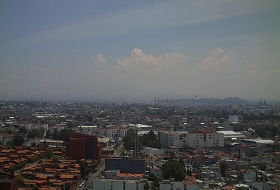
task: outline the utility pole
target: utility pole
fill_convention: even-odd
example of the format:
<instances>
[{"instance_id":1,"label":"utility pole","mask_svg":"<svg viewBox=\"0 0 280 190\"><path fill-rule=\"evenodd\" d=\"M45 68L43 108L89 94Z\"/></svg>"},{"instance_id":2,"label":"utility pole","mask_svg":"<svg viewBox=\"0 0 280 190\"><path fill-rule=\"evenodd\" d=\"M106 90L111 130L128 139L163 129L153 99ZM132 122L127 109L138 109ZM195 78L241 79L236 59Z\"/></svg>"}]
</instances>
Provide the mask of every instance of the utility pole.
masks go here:
<instances>
[{"instance_id":1,"label":"utility pole","mask_svg":"<svg viewBox=\"0 0 280 190\"><path fill-rule=\"evenodd\" d=\"M135 152L134 156L137 157L137 151L138 141L137 136L138 138L137 129L137 125L136 123L135 132Z\"/></svg>"}]
</instances>

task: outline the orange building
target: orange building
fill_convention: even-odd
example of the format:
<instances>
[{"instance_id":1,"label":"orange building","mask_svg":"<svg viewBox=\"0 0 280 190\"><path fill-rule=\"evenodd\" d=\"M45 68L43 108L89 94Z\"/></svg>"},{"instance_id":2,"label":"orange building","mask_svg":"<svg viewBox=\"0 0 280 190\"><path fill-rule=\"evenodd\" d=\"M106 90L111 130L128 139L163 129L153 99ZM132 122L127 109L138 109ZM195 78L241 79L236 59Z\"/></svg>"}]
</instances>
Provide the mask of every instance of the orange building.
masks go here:
<instances>
[{"instance_id":1,"label":"orange building","mask_svg":"<svg viewBox=\"0 0 280 190\"><path fill-rule=\"evenodd\" d=\"M66 152L67 156L73 159L79 160L82 159L91 159L98 160L101 158L102 154L102 147L100 143L98 143L98 136L96 135L75 134L73 134L69 140L66 146Z\"/></svg>"}]
</instances>

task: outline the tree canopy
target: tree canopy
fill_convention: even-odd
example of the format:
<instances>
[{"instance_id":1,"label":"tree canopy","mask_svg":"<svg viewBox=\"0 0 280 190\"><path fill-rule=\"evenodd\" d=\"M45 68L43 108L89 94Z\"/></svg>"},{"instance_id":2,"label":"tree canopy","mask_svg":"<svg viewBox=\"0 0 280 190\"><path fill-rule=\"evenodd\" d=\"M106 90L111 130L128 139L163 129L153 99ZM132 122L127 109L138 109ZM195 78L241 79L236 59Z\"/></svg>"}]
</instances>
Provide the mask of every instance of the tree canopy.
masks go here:
<instances>
[{"instance_id":1,"label":"tree canopy","mask_svg":"<svg viewBox=\"0 0 280 190\"><path fill-rule=\"evenodd\" d=\"M81 174L84 178L85 176L85 172L87 171L88 167L88 163L84 160L79 163Z\"/></svg>"},{"instance_id":2,"label":"tree canopy","mask_svg":"<svg viewBox=\"0 0 280 190\"><path fill-rule=\"evenodd\" d=\"M222 176L225 177L225 174L228 169L228 163L227 162L223 160L223 161L220 162L220 168Z\"/></svg>"},{"instance_id":3,"label":"tree canopy","mask_svg":"<svg viewBox=\"0 0 280 190\"><path fill-rule=\"evenodd\" d=\"M28 132L26 128L27 127L20 127L19 130L20 133L25 134Z\"/></svg>"},{"instance_id":4,"label":"tree canopy","mask_svg":"<svg viewBox=\"0 0 280 190\"><path fill-rule=\"evenodd\" d=\"M144 134L143 136L139 137L139 142L142 146L146 146L155 148L159 148L159 143L157 139L157 137L154 132L153 130L150 130L148 134Z\"/></svg>"},{"instance_id":5,"label":"tree canopy","mask_svg":"<svg viewBox=\"0 0 280 190\"><path fill-rule=\"evenodd\" d=\"M144 190L149 190L150 188L149 184L147 183L145 183L144 188Z\"/></svg>"},{"instance_id":6,"label":"tree canopy","mask_svg":"<svg viewBox=\"0 0 280 190\"><path fill-rule=\"evenodd\" d=\"M53 156L53 150L52 149L47 147L45 150L45 154L46 158L52 158Z\"/></svg>"},{"instance_id":7,"label":"tree canopy","mask_svg":"<svg viewBox=\"0 0 280 190\"><path fill-rule=\"evenodd\" d=\"M258 164L259 168L263 171L267 170L266 169L266 163L264 162L262 162Z\"/></svg>"},{"instance_id":8,"label":"tree canopy","mask_svg":"<svg viewBox=\"0 0 280 190\"><path fill-rule=\"evenodd\" d=\"M134 148L135 140L135 133L133 129L129 129L127 132L126 136L124 136L122 140L123 140L124 146L125 148L130 149L134 149L133 146Z\"/></svg>"},{"instance_id":9,"label":"tree canopy","mask_svg":"<svg viewBox=\"0 0 280 190\"><path fill-rule=\"evenodd\" d=\"M73 130L68 128L65 128L63 129L58 132L57 129L54 129L53 133L52 134L52 139L57 140L63 140L65 144L69 141L69 137L70 138L72 134L77 133Z\"/></svg>"},{"instance_id":10,"label":"tree canopy","mask_svg":"<svg viewBox=\"0 0 280 190\"><path fill-rule=\"evenodd\" d=\"M162 173L163 179L166 179L175 178L176 181L180 181L184 180L187 174L187 172L185 168L185 165L181 162L174 160L169 160L163 165L162 169Z\"/></svg>"},{"instance_id":11,"label":"tree canopy","mask_svg":"<svg viewBox=\"0 0 280 190\"><path fill-rule=\"evenodd\" d=\"M154 130L150 130L148 134L144 134L144 135L139 137L138 140L138 148L142 148L140 147L145 146L156 148L159 148L159 143L157 139L157 137L153 131ZM135 145L135 133L134 129L130 129L127 131L127 135L124 137L123 138L124 145L126 149L134 149Z\"/></svg>"},{"instance_id":12,"label":"tree canopy","mask_svg":"<svg viewBox=\"0 0 280 190\"><path fill-rule=\"evenodd\" d=\"M272 138L278 135L280 131L280 127L273 125L272 125L266 124L268 125L258 126L257 126L254 128L257 135L262 138Z\"/></svg>"},{"instance_id":13,"label":"tree canopy","mask_svg":"<svg viewBox=\"0 0 280 190\"><path fill-rule=\"evenodd\" d=\"M42 138L44 134L45 130L44 128L39 128L41 129L32 129L32 131L27 134L27 138L36 138L34 137L38 138Z\"/></svg>"},{"instance_id":14,"label":"tree canopy","mask_svg":"<svg viewBox=\"0 0 280 190\"><path fill-rule=\"evenodd\" d=\"M63 130L59 131L58 138L59 140L63 140L65 144L69 141L69 137L70 138L72 134L77 133L71 129L65 128L66 129L61 129Z\"/></svg>"},{"instance_id":15,"label":"tree canopy","mask_svg":"<svg viewBox=\"0 0 280 190\"><path fill-rule=\"evenodd\" d=\"M50 139L51 134L50 130L47 130L46 135L47 140L49 137Z\"/></svg>"},{"instance_id":16,"label":"tree canopy","mask_svg":"<svg viewBox=\"0 0 280 190\"><path fill-rule=\"evenodd\" d=\"M24 137L20 135L16 135L13 137L12 144L15 146L21 146L24 141Z\"/></svg>"}]
</instances>

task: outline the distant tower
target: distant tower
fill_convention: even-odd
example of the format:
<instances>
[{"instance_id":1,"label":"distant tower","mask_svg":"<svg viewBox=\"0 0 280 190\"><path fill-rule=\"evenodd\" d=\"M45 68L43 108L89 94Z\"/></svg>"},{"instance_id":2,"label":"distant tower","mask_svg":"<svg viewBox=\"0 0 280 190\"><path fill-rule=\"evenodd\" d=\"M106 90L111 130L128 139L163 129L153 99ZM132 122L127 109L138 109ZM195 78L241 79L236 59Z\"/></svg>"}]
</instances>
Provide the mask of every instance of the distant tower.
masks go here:
<instances>
[{"instance_id":1,"label":"distant tower","mask_svg":"<svg viewBox=\"0 0 280 190\"><path fill-rule=\"evenodd\" d=\"M198 95L195 95L195 99L198 99L197 96Z\"/></svg>"},{"instance_id":2,"label":"distant tower","mask_svg":"<svg viewBox=\"0 0 280 190\"><path fill-rule=\"evenodd\" d=\"M159 97L158 99L158 104L159 102Z\"/></svg>"},{"instance_id":3,"label":"distant tower","mask_svg":"<svg viewBox=\"0 0 280 190\"><path fill-rule=\"evenodd\" d=\"M167 104L168 102L168 97L167 99Z\"/></svg>"},{"instance_id":4,"label":"distant tower","mask_svg":"<svg viewBox=\"0 0 280 190\"><path fill-rule=\"evenodd\" d=\"M265 107L266 105L266 101L264 99L263 104Z\"/></svg>"},{"instance_id":5,"label":"distant tower","mask_svg":"<svg viewBox=\"0 0 280 190\"><path fill-rule=\"evenodd\" d=\"M262 106L262 101L260 99L259 106Z\"/></svg>"}]
</instances>

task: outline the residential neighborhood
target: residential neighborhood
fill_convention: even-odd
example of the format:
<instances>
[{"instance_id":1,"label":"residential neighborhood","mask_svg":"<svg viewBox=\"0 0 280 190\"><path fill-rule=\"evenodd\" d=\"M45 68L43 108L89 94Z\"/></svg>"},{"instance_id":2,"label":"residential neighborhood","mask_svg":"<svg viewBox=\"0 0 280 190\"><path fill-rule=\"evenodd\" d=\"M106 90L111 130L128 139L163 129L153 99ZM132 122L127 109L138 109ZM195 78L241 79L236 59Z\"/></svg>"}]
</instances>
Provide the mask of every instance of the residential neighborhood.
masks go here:
<instances>
[{"instance_id":1,"label":"residential neighborhood","mask_svg":"<svg viewBox=\"0 0 280 190\"><path fill-rule=\"evenodd\" d=\"M246 102L234 97L226 100L200 100L195 99L183 102L168 100L145 102L119 103L68 102L20 101L1 101L0 158L1 178L0 185L1 189L40 190L50 190L63 189L68 190L81 189L103 190L136 189L181 190L190 189L280 189L280 152L279 148L280 116L280 105L264 102Z\"/></svg>"}]
</instances>

